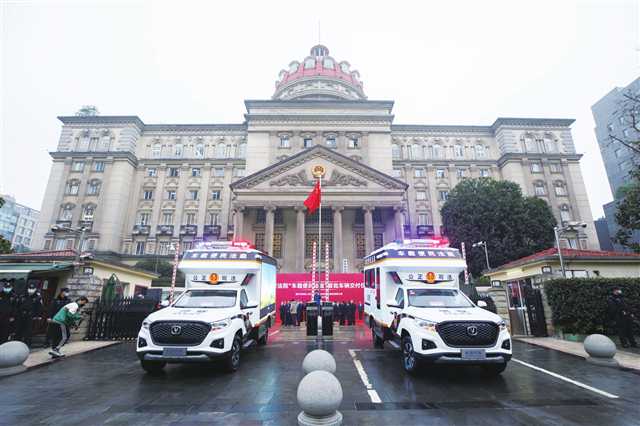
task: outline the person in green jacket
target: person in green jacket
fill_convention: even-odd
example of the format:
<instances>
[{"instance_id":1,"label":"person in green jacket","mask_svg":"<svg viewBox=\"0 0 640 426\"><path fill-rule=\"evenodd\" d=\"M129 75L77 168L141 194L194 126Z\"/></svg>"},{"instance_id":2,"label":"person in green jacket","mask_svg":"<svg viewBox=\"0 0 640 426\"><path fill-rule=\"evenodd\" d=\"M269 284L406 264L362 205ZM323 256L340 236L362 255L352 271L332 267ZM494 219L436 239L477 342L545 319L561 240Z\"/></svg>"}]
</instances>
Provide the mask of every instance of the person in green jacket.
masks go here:
<instances>
[{"instance_id":1,"label":"person in green jacket","mask_svg":"<svg viewBox=\"0 0 640 426\"><path fill-rule=\"evenodd\" d=\"M78 324L82 316L79 310L89 301L85 296L81 296L75 302L69 303L62 307L55 315L51 321L51 326L59 329L59 333L55 333L55 337L52 342L52 350L48 353L54 358L65 356L60 351L61 347L66 344L70 337L70 327Z\"/></svg>"}]
</instances>

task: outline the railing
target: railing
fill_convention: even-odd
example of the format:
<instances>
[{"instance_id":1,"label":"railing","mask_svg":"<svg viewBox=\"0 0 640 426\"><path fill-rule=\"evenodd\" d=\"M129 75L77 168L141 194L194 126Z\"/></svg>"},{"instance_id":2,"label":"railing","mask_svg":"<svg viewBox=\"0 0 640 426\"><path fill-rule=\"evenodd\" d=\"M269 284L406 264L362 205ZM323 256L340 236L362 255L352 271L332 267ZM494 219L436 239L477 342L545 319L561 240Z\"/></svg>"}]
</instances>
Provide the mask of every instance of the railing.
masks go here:
<instances>
[{"instance_id":1,"label":"railing","mask_svg":"<svg viewBox=\"0 0 640 426\"><path fill-rule=\"evenodd\" d=\"M72 224L72 221L70 220L57 220L56 223L56 225L63 227L65 227L70 228Z\"/></svg>"},{"instance_id":2,"label":"railing","mask_svg":"<svg viewBox=\"0 0 640 426\"><path fill-rule=\"evenodd\" d=\"M158 225L157 228L157 234L162 235L173 235L173 231L174 227L173 225Z\"/></svg>"},{"instance_id":3,"label":"railing","mask_svg":"<svg viewBox=\"0 0 640 426\"><path fill-rule=\"evenodd\" d=\"M180 235L196 235L197 233L197 225L181 225L180 230Z\"/></svg>"},{"instance_id":4,"label":"railing","mask_svg":"<svg viewBox=\"0 0 640 426\"><path fill-rule=\"evenodd\" d=\"M137 235L148 235L150 232L150 225L134 225L132 234Z\"/></svg>"},{"instance_id":5,"label":"railing","mask_svg":"<svg viewBox=\"0 0 640 426\"><path fill-rule=\"evenodd\" d=\"M88 340L127 340L136 338L141 327L143 321L148 315L156 310L158 301L147 299L125 298L108 301L101 301L99 298L95 303L90 315L86 338Z\"/></svg>"}]
</instances>

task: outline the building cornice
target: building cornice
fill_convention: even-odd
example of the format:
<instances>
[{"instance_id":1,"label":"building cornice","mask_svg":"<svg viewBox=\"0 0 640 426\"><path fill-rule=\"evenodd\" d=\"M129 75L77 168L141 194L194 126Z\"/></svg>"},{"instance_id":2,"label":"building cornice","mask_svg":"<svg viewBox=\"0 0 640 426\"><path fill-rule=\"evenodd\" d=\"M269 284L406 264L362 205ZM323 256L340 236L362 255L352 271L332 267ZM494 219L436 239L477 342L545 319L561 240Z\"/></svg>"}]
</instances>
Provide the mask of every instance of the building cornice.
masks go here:
<instances>
[{"instance_id":1,"label":"building cornice","mask_svg":"<svg viewBox=\"0 0 640 426\"><path fill-rule=\"evenodd\" d=\"M572 125L575 121L574 119L556 118L529 118L507 117L498 117L491 126L494 131L500 127L506 126L523 127L562 127L567 128Z\"/></svg>"},{"instance_id":2,"label":"building cornice","mask_svg":"<svg viewBox=\"0 0 640 426\"><path fill-rule=\"evenodd\" d=\"M137 167L138 163L138 158L133 154L129 152L98 151L92 151L88 152L80 151L54 151L49 153L51 157L55 160L73 159L74 158L84 159L88 157L103 159L124 159L130 162L132 165Z\"/></svg>"},{"instance_id":3,"label":"building cornice","mask_svg":"<svg viewBox=\"0 0 640 426\"><path fill-rule=\"evenodd\" d=\"M58 118L64 125L76 125L80 126L87 125L120 125L133 124L138 127L141 131L147 132L162 131L184 131L188 132L199 131L246 131L246 123L199 124L146 124L137 116L59 116Z\"/></svg>"},{"instance_id":4,"label":"building cornice","mask_svg":"<svg viewBox=\"0 0 640 426\"><path fill-rule=\"evenodd\" d=\"M573 161L577 162L581 159L583 155L575 153L573 154L562 154L540 153L505 153L497 160L497 164L500 168L506 163L512 161L521 161L526 158L526 159L543 160L541 159L550 160L562 160Z\"/></svg>"},{"instance_id":5,"label":"building cornice","mask_svg":"<svg viewBox=\"0 0 640 426\"><path fill-rule=\"evenodd\" d=\"M479 133L493 135L493 129L489 126L463 125L429 125L399 124L395 124L391 126L391 132L399 132L409 133L422 132L447 133L455 132L460 133Z\"/></svg>"},{"instance_id":6,"label":"building cornice","mask_svg":"<svg viewBox=\"0 0 640 426\"><path fill-rule=\"evenodd\" d=\"M394 105L394 101L386 100L327 100L294 99L290 100L245 100L245 106L248 112L252 108L281 108L302 109L333 108L348 109L365 108L388 109L390 112Z\"/></svg>"}]
</instances>

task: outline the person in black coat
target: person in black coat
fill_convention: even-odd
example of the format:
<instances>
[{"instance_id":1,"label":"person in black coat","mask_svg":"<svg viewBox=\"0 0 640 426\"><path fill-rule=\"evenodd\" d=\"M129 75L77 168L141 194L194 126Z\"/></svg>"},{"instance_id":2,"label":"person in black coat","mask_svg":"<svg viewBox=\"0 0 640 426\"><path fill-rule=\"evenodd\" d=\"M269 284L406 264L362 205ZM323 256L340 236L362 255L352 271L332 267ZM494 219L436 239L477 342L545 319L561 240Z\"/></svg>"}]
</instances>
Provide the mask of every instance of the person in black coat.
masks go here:
<instances>
[{"instance_id":1,"label":"person in black coat","mask_svg":"<svg viewBox=\"0 0 640 426\"><path fill-rule=\"evenodd\" d=\"M279 307L280 321L283 326L285 322L285 305L284 303L280 303Z\"/></svg>"},{"instance_id":2,"label":"person in black coat","mask_svg":"<svg viewBox=\"0 0 640 426\"><path fill-rule=\"evenodd\" d=\"M363 319L364 305L361 303L359 303L358 306L358 317L361 322Z\"/></svg>"},{"instance_id":3,"label":"person in black coat","mask_svg":"<svg viewBox=\"0 0 640 426\"><path fill-rule=\"evenodd\" d=\"M296 312L296 325L300 325L303 319L303 314L304 306L305 306L303 302L299 302L297 303Z\"/></svg>"},{"instance_id":4,"label":"person in black coat","mask_svg":"<svg viewBox=\"0 0 640 426\"><path fill-rule=\"evenodd\" d=\"M607 308L610 319L614 321L621 344L625 348L638 346L633 335L633 322L635 318L625 300L623 298L621 288L615 288L612 295L608 300L608 304Z\"/></svg>"},{"instance_id":5,"label":"person in black coat","mask_svg":"<svg viewBox=\"0 0 640 426\"><path fill-rule=\"evenodd\" d=\"M343 302L342 301L339 305L339 310L340 324L341 326L345 325L346 315L347 307L345 303Z\"/></svg>"},{"instance_id":6,"label":"person in black coat","mask_svg":"<svg viewBox=\"0 0 640 426\"><path fill-rule=\"evenodd\" d=\"M16 296L13 290L13 284L9 281L5 280L2 286L0 286L0 344L7 342L9 338L10 329L15 320L16 308Z\"/></svg>"},{"instance_id":7,"label":"person in black coat","mask_svg":"<svg viewBox=\"0 0 640 426\"><path fill-rule=\"evenodd\" d=\"M27 293L17 299L16 318L16 328L15 339L23 342L29 347L31 347L32 340L33 320L42 316L43 310L43 304L42 299L34 284L28 284Z\"/></svg>"}]
</instances>

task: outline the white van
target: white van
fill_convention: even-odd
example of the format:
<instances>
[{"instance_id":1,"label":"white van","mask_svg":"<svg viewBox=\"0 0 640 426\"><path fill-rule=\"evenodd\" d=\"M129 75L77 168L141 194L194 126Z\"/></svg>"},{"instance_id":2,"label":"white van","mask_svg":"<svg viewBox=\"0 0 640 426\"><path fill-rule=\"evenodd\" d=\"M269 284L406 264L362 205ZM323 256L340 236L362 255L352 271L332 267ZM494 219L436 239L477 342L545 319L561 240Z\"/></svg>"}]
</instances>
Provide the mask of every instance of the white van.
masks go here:
<instances>
[{"instance_id":1,"label":"white van","mask_svg":"<svg viewBox=\"0 0 640 426\"><path fill-rule=\"evenodd\" d=\"M421 363L481 365L489 374L499 374L505 369L512 354L510 336L505 323L499 316L479 307L487 304L481 301L477 307L459 288L459 275L466 267L458 249L448 248L448 241L437 240L407 240L391 243L373 252L365 258L365 323L371 328L374 347L382 347L385 341L402 350L402 365L409 374L415 372Z\"/></svg>"},{"instance_id":2,"label":"white van","mask_svg":"<svg viewBox=\"0 0 640 426\"><path fill-rule=\"evenodd\" d=\"M171 305L148 316L143 322L137 339L137 353L143 369L149 372L159 372L168 363L204 362L222 360L231 372L239 368L241 350L255 344L266 345L268 338L269 329L275 322L276 262L272 257L251 247L248 243L230 242L201 243L198 248L185 252L178 268L185 274L185 290Z\"/></svg>"}]
</instances>

